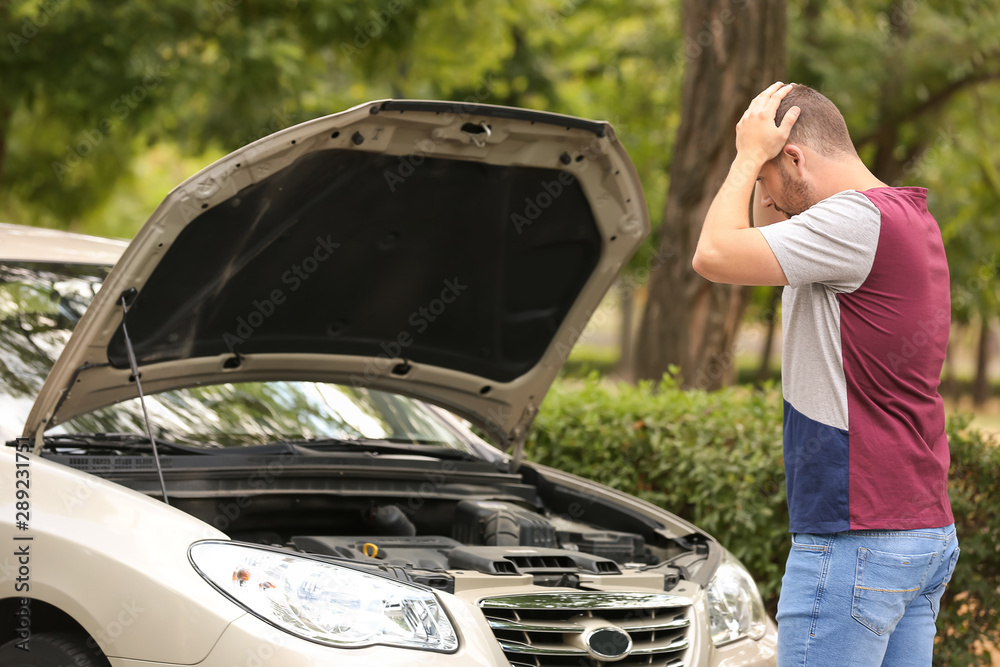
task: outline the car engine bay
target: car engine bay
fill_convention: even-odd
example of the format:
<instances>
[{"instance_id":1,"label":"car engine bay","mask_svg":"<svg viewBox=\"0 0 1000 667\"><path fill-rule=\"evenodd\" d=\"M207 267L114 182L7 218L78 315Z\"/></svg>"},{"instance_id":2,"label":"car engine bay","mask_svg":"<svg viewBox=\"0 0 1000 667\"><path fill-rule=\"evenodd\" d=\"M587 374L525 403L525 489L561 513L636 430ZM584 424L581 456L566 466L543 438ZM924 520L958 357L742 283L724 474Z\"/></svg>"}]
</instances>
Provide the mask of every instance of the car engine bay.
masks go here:
<instances>
[{"instance_id":1,"label":"car engine bay","mask_svg":"<svg viewBox=\"0 0 1000 667\"><path fill-rule=\"evenodd\" d=\"M600 496L551 480L556 471L542 472L527 464L516 473L505 472L486 462L421 461L390 456L364 457L378 460L377 475L370 465L358 466L355 456L285 458L279 467L273 465L277 457L254 457L241 461L242 475L231 469L236 456L199 456L196 474L189 466L193 457L163 456L163 469L171 493L170 504L226 533L234 541L280 548L449 592L483 586L487 576L491 586L511 585L583 589L600 582L670 591L681 579L699 582L703 563L713 560L707 537L698 533L682 534ZM159 493L145 456L108 457L48 455L73 467L95 473L154 497Z\"/></svg>"}]
</instances>

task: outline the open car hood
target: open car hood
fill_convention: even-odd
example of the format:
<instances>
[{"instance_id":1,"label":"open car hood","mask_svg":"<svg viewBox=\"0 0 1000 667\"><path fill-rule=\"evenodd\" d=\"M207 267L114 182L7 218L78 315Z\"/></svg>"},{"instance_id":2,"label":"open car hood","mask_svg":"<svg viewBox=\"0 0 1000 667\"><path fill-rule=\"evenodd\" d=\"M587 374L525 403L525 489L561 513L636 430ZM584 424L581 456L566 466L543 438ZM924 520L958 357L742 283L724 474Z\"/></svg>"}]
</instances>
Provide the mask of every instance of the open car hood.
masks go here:
<instances>
[{"instance_id":1,"label":"open car hood","mask_svg":"<svg viewBox=\"0 0 1000 667\"><path fill-rule=\"evenodd\" d=\"M513 108L463 103L391 100L374 102L283 130L229 154L176 187L150 217L115 266L53 368L31 412L24 434L30 437L82 413L136 396L122 324L124 301L128 309L125 323L138 363L144 392L151 393L200 384L286 379L324 381L380 389L417 397L467 418L503 446L522 444L537 408L604 294L650 229L639 179L626 153L607 123Z\"/></svg>"}]
</instances>

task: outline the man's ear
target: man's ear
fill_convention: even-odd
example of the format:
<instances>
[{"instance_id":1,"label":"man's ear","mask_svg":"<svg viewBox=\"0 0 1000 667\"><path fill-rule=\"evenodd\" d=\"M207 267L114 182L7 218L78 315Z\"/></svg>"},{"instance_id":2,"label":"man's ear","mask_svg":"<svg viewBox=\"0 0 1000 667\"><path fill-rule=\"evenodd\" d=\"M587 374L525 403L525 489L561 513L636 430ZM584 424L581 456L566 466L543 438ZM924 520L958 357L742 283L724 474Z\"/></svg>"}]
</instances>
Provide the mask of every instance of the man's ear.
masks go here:
<instances>
[{"instance_id":1,"label":"man's ear","mask_svg":"<svg viewBox=\"0 0 1000 667\"><path fill-rule=\"evenodd\" d=\"M806 155L802 148L794 144L786 144L782 150L782 157L784 161L796 171L801 173L805 169Z\"/></svg>"}]
</instances>

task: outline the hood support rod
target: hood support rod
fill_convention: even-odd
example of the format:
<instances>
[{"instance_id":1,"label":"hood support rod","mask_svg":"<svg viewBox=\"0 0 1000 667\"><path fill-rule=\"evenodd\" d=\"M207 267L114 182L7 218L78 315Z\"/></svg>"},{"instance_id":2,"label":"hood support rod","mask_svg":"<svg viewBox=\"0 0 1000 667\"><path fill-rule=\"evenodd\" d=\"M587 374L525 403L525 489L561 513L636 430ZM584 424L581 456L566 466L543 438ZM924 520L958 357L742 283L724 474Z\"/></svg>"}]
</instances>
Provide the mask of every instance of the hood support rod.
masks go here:
<instances>
[{"instance_id":1,"label":"hood support rod","mask_svg":"<svg viewBox=\"0 0 1000 667\"><path fill-rule=\"evenodd\" d=\"M126 318L128 311L128 296L134 297L134 288L123 293L119 299L123 310L122 319L122 330L127 351L132 374L137 388L140 402L143 412L146 427L147 435L151 445L161 488L164 503L169 506L169 502L155 438L154 438L148 413L145 403L135 353L126 326Z\"/></svg>"}]
</instances>

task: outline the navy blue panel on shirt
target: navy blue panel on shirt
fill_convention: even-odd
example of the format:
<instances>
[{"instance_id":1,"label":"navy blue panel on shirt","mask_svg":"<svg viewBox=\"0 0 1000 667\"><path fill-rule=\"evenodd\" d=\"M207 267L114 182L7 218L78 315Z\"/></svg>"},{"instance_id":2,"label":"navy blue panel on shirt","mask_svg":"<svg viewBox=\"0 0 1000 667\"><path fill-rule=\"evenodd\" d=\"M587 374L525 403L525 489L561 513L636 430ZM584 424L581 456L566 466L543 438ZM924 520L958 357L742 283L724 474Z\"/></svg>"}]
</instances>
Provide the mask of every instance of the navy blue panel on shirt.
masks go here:
<instances>
[{"instance_id":1,"label":"navy blue panel on shirt","mask_svg":"<svg viewBox=\"0 0 1000 667\"><path fill-rule=\"evenodd\" d=\"M802 414L788 402L784 400L783 441L787 494L790 513L790 530L794 533L830 533L850 530L849 499L849 444L848 431L823 424Z\"/></svg>"}]
</instances>

